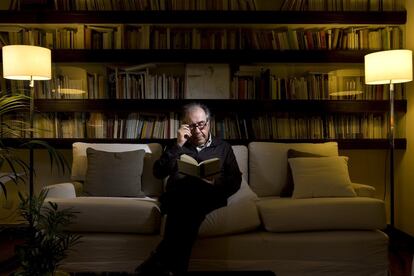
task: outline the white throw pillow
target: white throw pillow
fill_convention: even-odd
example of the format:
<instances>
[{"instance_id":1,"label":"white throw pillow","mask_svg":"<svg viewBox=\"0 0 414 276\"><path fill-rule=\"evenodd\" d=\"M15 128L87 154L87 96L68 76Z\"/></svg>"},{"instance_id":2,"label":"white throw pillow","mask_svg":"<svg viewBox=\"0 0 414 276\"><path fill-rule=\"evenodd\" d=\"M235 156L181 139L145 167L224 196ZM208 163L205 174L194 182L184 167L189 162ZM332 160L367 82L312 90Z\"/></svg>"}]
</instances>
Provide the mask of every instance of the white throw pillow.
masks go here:
<instances>
[{"instance_id":1,"label":"white throw pillow","mask_svg":"<svg viewBox=\"0 0 414 276\"><path fill-rule=\"evenodd\" d=\"M239 190L228 199L228 205L213 211L208 214L200 227L199 236L203 237L223 235L246 232L256 229L260 226L260 220L255 200L257 200L257 196L250 188L246 181L243 179Z\"/></svg>"},{"instance_id":2,"label":"white throw pillow","mask_svg":"<svg viewBox=\"0 0 414 276\"><path fill-rule=\"evenodd\" d=\"M316 154L324 156L338 156L338 145L336 142L316 143L284 143L262 142L252 142L248 144L249 170L249 176L248 181L251 188L259 197L274 196L280 196L282 189L287 185L288 171L287 153L289 149Z\"/></svg>"},{"instance_id":3,"label":"white throw pillow","mask_svg":"<svg viewBox=\"0 0 414 276\"><path fill-rule=\"evenodd\" d=\"M288 161L291 167L293 176L294 184L293 198L331 197L354 197L356 194L352 186L348 170L348 157L342 156L332 156L330 157L322 157L290 158Z\"/></svg>"}]
</instances>

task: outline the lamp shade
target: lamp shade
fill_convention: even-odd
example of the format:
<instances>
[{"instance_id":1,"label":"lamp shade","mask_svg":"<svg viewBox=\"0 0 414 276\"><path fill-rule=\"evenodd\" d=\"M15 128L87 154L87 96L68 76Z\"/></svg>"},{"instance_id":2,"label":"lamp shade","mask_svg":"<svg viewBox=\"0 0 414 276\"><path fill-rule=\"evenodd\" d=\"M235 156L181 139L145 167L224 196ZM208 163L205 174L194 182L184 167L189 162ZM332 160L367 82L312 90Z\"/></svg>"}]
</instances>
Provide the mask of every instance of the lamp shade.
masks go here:
<instances>
[{"instance_id":1,"label":"lamp shade","mask_svg":"<svg viewBox=\"0 0 414 276\"><path fill-rule=\"evenodd\" d=\"M4 78L16 80L47 80L51 79L51 50L47 48L37 46L25 45L10 45L2 47L3 73Z\"/></svg>"},{"instance_id":2,"label":"lamp shade","mask_svg":"<svg viewBox=\"0 0 414 276\"><path fill-rule=\"evenodd\" d=\"M365 63L365 83L372 85L380 84L401 83L412 81L412 51L410 50L400 49L402 50L390 50L377 52L368 54L364 57Z\"/></svg>"}]
</instances>

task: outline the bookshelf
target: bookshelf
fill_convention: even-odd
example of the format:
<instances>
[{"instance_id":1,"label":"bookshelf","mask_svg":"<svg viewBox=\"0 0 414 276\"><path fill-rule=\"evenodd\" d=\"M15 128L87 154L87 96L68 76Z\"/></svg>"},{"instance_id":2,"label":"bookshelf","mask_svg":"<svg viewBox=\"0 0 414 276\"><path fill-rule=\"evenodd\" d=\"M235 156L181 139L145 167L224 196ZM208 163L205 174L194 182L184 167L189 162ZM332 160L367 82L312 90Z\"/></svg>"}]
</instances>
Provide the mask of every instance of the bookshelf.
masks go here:
<instances>
[{"instance_id":1,"label":"bookshelf","mask_svg":"<svg viewBox=\"0 0 414 276\"><path fill-rule=\"evenodd\" d=\"M201 28L207 26L226 28L231 25L256 26L304 25L335 26L339 25L358 26L362 24L380 28L387 26L403 26L406 22L406 11L336 11L332 12L320 11L288 11L264 10L250 11L245 10L209 11L190 11L186 10L172 11L68 11L40 10L34 11L0 11L0 25L35 25L39 27L46 25L72 24L83 26L90 24L120 25L133 24L196 26ZM232 75L239 65L268 63L279 64L337 64L362 64L365 55L378 49L320 49L294 50L252 49L248 47L241 49L65 49L60 48L52 50L52 59L54 63L74 64L83 63L97 64L103 66L110 64L117 66L133 65L149 63L213 63L230 64ZM388 101L384 99L378 100L274 100L252 99L246 100L224 99L203 100L218 116L218 120L225 117L227 112L245 114L249 120L257 114L264 116L271 113L275 116L281 113L298 113L311 116L318 115L324 122L328 116L337 116L341 114L355 116L366 116L366 114L385 115L381 120L387 120ZM37 111L48 114L69 113L88 113L117 114L124 119L129 113L141 112L148 113L178 113L180 106L191 100L185 99L36 99L35 104ZM57 147L69 148L74 141L109 142L167 142L170 138L137 139L115 138L93 138L43 138ZM345 149L380 148L388 148L387 137L349 139L345 137L338 140L340 147ZM309 142L329 141L334 139L327 137L310 139L270 138L262 138L254 140L290 142L298 141ZM407 102L402 98L396 102L396 111L403 117L407 109ZM228 138L232 144L247 144L250 139ZM406 148L406 139L398 138L396 144L396 148ZM4 139L8 143L13 143L14 139Z\"/></svg>"}]
</instances>

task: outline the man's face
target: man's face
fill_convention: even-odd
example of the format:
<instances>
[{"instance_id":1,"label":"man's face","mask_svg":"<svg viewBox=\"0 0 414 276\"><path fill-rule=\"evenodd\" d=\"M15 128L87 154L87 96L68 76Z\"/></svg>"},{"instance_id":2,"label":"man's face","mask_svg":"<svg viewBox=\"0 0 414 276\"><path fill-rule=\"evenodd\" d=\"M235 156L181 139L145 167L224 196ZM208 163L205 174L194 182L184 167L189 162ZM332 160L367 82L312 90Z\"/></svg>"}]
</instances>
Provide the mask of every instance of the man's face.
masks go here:
<instances>
[{"instance_id":1,"label":"man's face","mask_svg":"<svg viewBox=\"0 0 414 276\"><path fill-rule=\"evenodd\" d=\"M197 107L190 110L186 117L186 122L190 127L191 134L190 141L193 144L197 146L202 145L206 143L209 137L210 123L208 120L204 111L202 108Z\"/></svg>"}]
</instances>

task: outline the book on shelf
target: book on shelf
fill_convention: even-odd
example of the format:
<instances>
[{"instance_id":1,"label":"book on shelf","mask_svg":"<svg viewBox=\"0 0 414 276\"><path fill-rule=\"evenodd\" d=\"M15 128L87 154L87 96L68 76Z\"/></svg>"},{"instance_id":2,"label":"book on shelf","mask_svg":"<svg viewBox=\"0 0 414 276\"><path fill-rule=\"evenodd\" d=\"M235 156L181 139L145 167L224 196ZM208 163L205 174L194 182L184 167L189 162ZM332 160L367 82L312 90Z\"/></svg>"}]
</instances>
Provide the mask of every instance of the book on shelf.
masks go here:
<instances>
[{"instance_id":1,"label":"book on shelf","mask_svg":"<svg viewBox=\"0 0 414 276\"><path fill-rule=\"evenodd\" d=\"M165 49L171 50L208 49L212 50L223 49L291 50L308 50L325 49L329 50L374 49L398 49L403 47L403 32L401 26L357 26L331 27L290 27L289 25L266 28L257 26L230 27L225 25L221 26L176 26L149 24L116 24L94 25L72 24L62 26L50 24L26 24L22 26L0 26L0 43L36 45L56 49L152 49L156 50Z\"/></svg>"},{"instance_id":2,"label":"book on shelf","mask_svg":"<svg viewBox=\"0 0 414 276\"><path fill-rule=\"evenodd\" d=\"M123 25L117 25L86 25L84 29L84 38L85 36L84 47L86 49L123 49L123 40L122 38L124 30Z\"/></svg>"},{"instance_id":3,"label":"book on shelf","mask_svg":"<svg viewBox=\"0 0 414 276\"><path fill-rule=\"evenodd\" d=\"M285 11L389 11L404 10L404 0L351 0L347 1L339 0L326 1L320 0L285 0L280 6L280 10Z\"/></svg>"},{"instance_id":4,"label":"book on shelf","mask_svg":"<svg viewBox=\"0 0 414 276\"><path fill-rule=\"evenodd\" d=\"M192 0L180 1L162 0L154 1L122 0L112 1L106 0L96 1L84 1L54 0L54 8L57 10L74 11L72 10L89 11L160 11L183 10L256 10L256 0ZM51 1L49 0L35 0L38 1ZM10 1L16 2L19 0L11 0Z\"/></svg>"},{"instance_id":5,"label":"book on shelf","mask_svg":"<svg viewBox=\"0 0 414 276\"><path fill-rule=\"evenodd\" d=\"M182 154L177 161L178 167L178 171L183 174L197 177L204 178L216 175L220 173L220 158L212 158L201 162L197 162L194 158L186 154Z\"/></svg>"}]
</instances>

